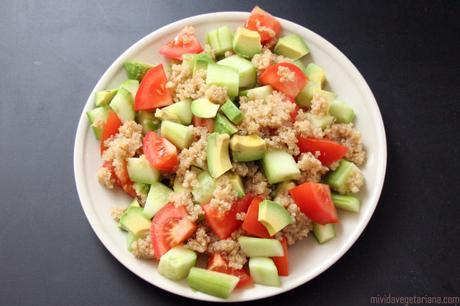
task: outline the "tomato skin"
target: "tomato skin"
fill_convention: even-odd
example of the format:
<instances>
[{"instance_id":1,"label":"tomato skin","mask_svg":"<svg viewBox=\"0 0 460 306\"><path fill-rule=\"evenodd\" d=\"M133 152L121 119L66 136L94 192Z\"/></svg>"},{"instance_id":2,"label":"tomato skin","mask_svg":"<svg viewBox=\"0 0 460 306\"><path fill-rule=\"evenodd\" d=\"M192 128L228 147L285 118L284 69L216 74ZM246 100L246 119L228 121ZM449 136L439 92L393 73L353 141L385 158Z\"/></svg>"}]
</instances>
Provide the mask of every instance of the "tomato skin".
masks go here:
<instances>
[{"instance_id":1,"label":"tomato skin","mask_svg":"<svg viewBox=\"0 0 460 306\"><path fill-rule=\"evenodd\" d=\"M128 163L124 162L123 167L119 170L117 171L113 165L111 161L106 161L103 163L103 167L110 171L110 172L112 176L115 180L115 184L121 188L129 195L133 198L137 196L137 194L133 187L133 183L129 178L127 170L127 164Z\"/></svg>"},{"instance_id":2,"label":"tomato skin","mask_svg":"<svg viewBox=\"0 0 460 306\"><path fill-rule=\"evenodd\" d=\"M319 151L320 155L317 157L321 162L324 166L330 166L334 162L339 160L345 156L348 152L348 148L334 141L324 139L306 138L298 135L298 145L301 153L310 152L314 154Z\"/></svg>"},{"instance_id":3,"label":"tomato skin","mask_svg":"<svg viewBox=\"0 0 460 306\"><path fill-rule=\"evenodd\" d=\"M339 222L337 215L336 209L332 201L330 189L328 185L324 184L310 182L306 182L289 190L291 196L302 212L314 222L324 225L324 224L337 223Z\"/></svg>"},{"instance_id":4,"label":"tomato skin","mask_svg":"<svg viewBox=\"0 0 460 306\"><path fill-rule=\"evenodd\" d=\"M173 172L176 170L179 163L177 148L170 142L165 138L160 136L153 131L149 131L145 136L143 142L143 147L144 153L147 159L153 167L159 170L167 172Z\"/></svg>"},{"instance_id":5,"label":"tomato skin","mask_svg":"<svg viewBox=\"0 0 460 306\"><path fill-rule=\"evenodd\" d=\"M290 114L291 118L291 122L293 122L293 124L296 120L299 109L300 109L298 105L296 104L294 109Z\"/></svg>"},{"instance_id":6,"label":"tomato skin","mask_svg":"<svg viewBox=\"0 0 460 306\"><path fill-rule=\"evenodd\" d=\"M281 29L281 24L277 19L267 12L263 10L257 6L255 6L250 15L246 23L245 27L248 29L259 32L261 38L261 42L264 43L269 41L276 37L280 35ZM260 29L258 25L271 29L271 31L265 31ZM272 30L275 34L273 37L271 34Z\"/></svg>"},{"instance_id":7,"label":"tomato skin","mask_svg":"<svg viewBox=\"0 0 460 306\"><path fill-rule=\"evenodd\" d=\"M113 110L109 110L107 120L103 128L100 140L100 148L101 156L105 150L105 146L104 142L112 136L118 133L118 129L123 124L117 115Z\"/></svg>"},{"instance_id":8,"label":"tomato skin","mask_svg":"<svg viewBox=\"0 0 460 306\"><path fill-rule=\"evenodd\" d=\"M200 118L194 115L193 114L192 121L193 125L196 127L206 127L209 133L212 133L214 129L214 120L209 118Z\"/></svg>"},{"instance_id":9,"label":"tomato skin","mask_svg":"<svg viewBox=\"0 0 460 306\"><path fill-rule=\"evenodd\" d=\"M242 225L242 221L236 219L236 214L242 212L246 212L254 196L251 194L247 194L242 198L233 203L232 208L228 211L222 214L217 208L211 206L209 203L202 206L202 207L205 212L205 217L206 221L215 234L221 239L226 239L236 230Z\"/></svg>"},{"instance_id":10,"label":"tomato skin","mask_svg":"<svg viewBox=\"0 0 460 306\"><path fill-rule=\"evenodd\" d=\"M249 206L248 210L247 210L245 218L242 225L243 230L250 235L262 238L269 238L270 236L265 226L258 221L258 216L259 206L263 199L263 198L259 196L254 198Z\"/></svg>"},{"instance_id":11,"label":"tomato skin","mask_svg":"<svg viewBox=\"0 0 460 306\"><path fill-rule=\"evenodd\" d=\"M175 60L182 61L182 54L194 54L202 52L203 50L198 40L193 33L189 32L187 26L172 40L162 47L161 47L159 52L167 58Z\"/></svg>"},{"instance_id":12,"label":"tomato skin","mask_svg":"<svg viewBox=\"0 0 460 306\"><path fill-rule=\"evenodd\" d=\"M155 256L158 260L170 249L180 244L191 236L196 231L196 225L188 219L188 215L185 206L175 207L172 203L167 204L157 212L152 221L150 231Z\"/></svg>"},{"instance_id":13,"label":"tomato skin","mask_svg":"<svg viewBox=\"0 0 460 306\"><path fill-rule=\"evenodd\" d=\"M272 257L273 260L277 268L279 276L288 276L289 274L288 252L287 240L283 237L281 241L281 242L283 249L283 256Z\"/></svg>"},{"instance_id":14,"label":"tomato skin","mask_svg":"<svg viewBox=\"0 0 460 306\"><path fill-rule=\"evenodd\" d=\"M228 267L227 261L222 254L218 253L214 253L209 256L207 269L214 271L233 275L239 277L240 279L236 287L239 288L250 286L254 283L251 277L248 273L244 268L240 269L236 269Z\"/></svg>"},{"instance_id":15,"label":"tomato skin","mask_svg":"<svg viewBox=\"0 0 460 306\"><path fill-rule=\"evenodd\" d=\"M282 92L291 98L295 98L305 86L308 80L302 70L295 65L290 63L282 62L268 67L259 77L259 83L266 85L271 85L275 89ZM295 76L293 80L286 80L281 82L278 72L279 67L283 67L287 68L292 72L294 72Z\"/></svg>"},{"instance_id":16,"label":"tomato skin","mask_svg":"<svg viewBox=\"0 0 460 306\"><path fill-rule=\"evenodd\" d=\"M170 90L166 88L167 78L162 64L160 64L150 69L149 69L142 79L134 101L134 111L147 110L153 110L153 109L169 105L173 103L172 96Z\"/></svg>"}]
</instances>

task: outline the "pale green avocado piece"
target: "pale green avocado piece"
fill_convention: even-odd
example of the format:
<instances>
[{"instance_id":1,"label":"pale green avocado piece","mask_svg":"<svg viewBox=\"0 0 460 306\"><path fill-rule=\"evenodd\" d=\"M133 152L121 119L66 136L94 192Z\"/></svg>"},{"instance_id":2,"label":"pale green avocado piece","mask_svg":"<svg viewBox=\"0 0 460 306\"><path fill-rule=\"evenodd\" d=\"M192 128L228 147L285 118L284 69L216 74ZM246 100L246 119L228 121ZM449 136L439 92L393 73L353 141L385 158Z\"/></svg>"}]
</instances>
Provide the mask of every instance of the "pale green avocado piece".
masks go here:
<instances>
[{"instance_id":1,"label":"pale green avocado piece","mask_svg":"<svg viewBox=\"0 0 460 306\"><path fill-rule=\"evenodd\" d=\"M181 124L166 120L162 122L160 130L161 136L165 138L181 149L188 148L193 141L193 129L189 126L185 126Z\"/></svg>"},{"instance_id":2,"label":"pale green avocado piece","mask_svg":"<svg viewBox=\"0 0 460 306\"><path fill-rule=\"evenodd\" d=\"M232 168L232 166L229 155L229 148L230 136L227 134L211 133L207 139L207 155L208 169L210 174L213 178L217 178Z\"/></svg>"},{"instance_id":3,"label":"pale green avocado piece","mask_svg":"<svg viewBox=\"0 0 460 306\"><path fill-rule=\"evenodd\" d=\"M238 96L239 88L239 73L236 69L226 66L215 64L210 63L207 68L206 83L207 85L211 85L222 86L227 88L227 93L231 100Z\"/></svg>"},{"instance_id":4,"label":"pale green avocado piece","mask_svg":"<svg viewBox=\"0 0 460 306\"><path fill-rule=\"evenodd\" d=\"M283 207L275 202L269 200L265 200L260 203L259 207L258 216L258 221L262 223L266 228L271 236L275 235L278 232L288 225L292 223L292 218L288 211Z\"/></svg>"},{"instance_id":5,"label":"pale green avocado piece","mask_svg":"<svg viewBox=\"0 0 460 306\"><path fill-rule=\"evenodd\" d=\"M318 84L322 87L323 84L325 80L325 73L323 69L317 65L313 63L309 63L311 64L308 64L304 71L308 78L308 80L314 82Z\"/></svg>"},{"instance_id":6,"label":"pale green avocado piece","mask_svg":"<svg viewBox=\"0 0 460 306\"><path fill-rule=\"evenodd\" d=\"M262 158L267 149L266 141L257 135L250 135L246 136L238 135L233 135L230 142L230 147L232 154L233 160L238 161L242 161L244 162L258 160Z\"/></svg>"},{"instance_id":7,"label":"pale green avocado piece","mask_svg":"<svg viewBox=\"0 0 460 306\"><path fill-rule=\"evenodd\" d=\"M224 55L226 51L232 51L232 42L233 34L231 30L226 26L224 26L207 33L207 41L214 51L215 54L218 58Z\"/></svg>"},{"instance_id":8,"label":"pale green avocado piece","mask_svg":"<svg viewBox=\"0 0 460 306\"><path fill-rule=\"evenodd\" d=\"M294 182L290 181L286 181L277 185L276 189L275 190L275 195L277 195L283 193L284 193L297 186L296 185Z\"/></svg>"},{"instance_id":9,"label":"pale green avocado piece","mask_svg":"<svg viewBox=\"0 0 460 306\"><path fill-rule=\"evenodd\" d=\"M305 42L299 35L295 34L290 34L280 38L277 43L273 51L277 54L296 60L308 54L310 50Z\"/></svg>"},{"instance_id":10,"label":"pale green avocado piece","mask_svg":"<svg viewBox=\"0 0 460 306\"><path fill-rule=\"evenodd\" d=\"M91 126L97 140L98 139L99 140L102 133L103 127L105 124L107 120L108 114L108 108L104 106L100 106L102 107L97 107L86 113Z\"/></svg>"},{"instance_id":11,"label":"pale green avocado piece","mask_svg":"<svg viewBox=\"0 0 460 306\"><path fill-rule=\"evenodd\" d=\"M260 34L256 31L249 30L243 27L239 27L235 33L233 40L233 48L236 53L241 56L247 58L252 58L256 54L260 53L262 51L262 47Z\"/></svg>"},{"instance_id":12,"label":"pale green avocado piece","mask_svg":"<svg viewBox=\"0 0 460 306\"><path fill-rule=\"evenodd\" d=\"M242 121L244 117L243 113L240 110L231 100L227 100L221 107L220 110L225 114L227 118L235 124L240 124Z\"/></svg>"},{"instance_id":13,"label":"pale green avocado piece","mask_svg":"<svg viewBox=\"0 0 460 306\"><path fill-rule=\"evenodd\" d=\"M214 63L213 59L206 53L199 53L201 54L196 54L193 59L193 75L195 75L198 70L206 70L209 63Z\"/></svg>"},{"instance_id":14,"label":"pale green avocado piece","mask_svg":"<svg viewBox=\"0 0 460 306\"><path fill-rule=\"evenodd\" d=\"M152 65L136 61L125 61L123 65L129 79L141 81L143 77L147 72L149 69L153 67Z\"/></svg>"},{"instance_id":15,"label":"pale green avocado piece","mask_svg":"<svg viewBox=\"0 0 460 306\"><path fill-rule=\"evenodd\" d=\"M139 86L139 81L135 80L127 80L121 84L119 88L123 88L127 90L131 93L133 100L135 99Z\"/></svg>"},{"instance_id":16,"label":"pale green avocado piece","mask_svg":"<svg viewBox=\"0 0 460 306\"><path fill-rule=\"evenodd\" d=\"M214 132L220 133L222 134L224 133L229 135L230 136L234 134L238 131L238 128L229 121L225 116L221 114L217 114L216 116L214 128Z\"/></svg>"},{"instance_id":17,"label":"pale green avocado piece","mask_svg":"<svg viewBox=\"0 0 460 306\"><path fill-rule=\"evenodd\" d=\"M239 281L238 277L233 275L207 270L202 268L192 267L187 277L187 282L189 286L193 289L207 294L225 299L229 297L231 293L235 288Z\"/></svg>"},{"instance_id":18,"label":"pale green avocado piece","mask_svg":"<svg viewBox=\"0 0 460 306\"><path fill-rule=\"evenodd\" d=\"M209 99L205 98L198 98L200 99L193 100L191 104L191 110L192 114L200 118L214 118L216 115L219 109L220 105L218 104L212 103Z\"/></svg>"},{"instance_id":19,"label":"pale green avocado piece","mask_svg":"<svg viewBox=\"0 0 460 306\"><path fill-rule=\"evenodd\" d=\"M334 117L336 122L339 123L350 123L354 121L355 115L353 108L344 102L336 99L337 100L332 101L329 111L332 116Z\"/></svg>"},{"instance_id":20,"label":"pale green avocado piece","mask_svg":"<svg viewBox=\"0 0 460 306\"><path fill-rule=\"evenodd\" d=\"M323 225L315 223L313 223L313 232L315 237L320 244L322 244L332 239L336 236L334 224L327 224Z\"/></svg>"},{"instance_id":21,"label":"pale green avocado piece","mask_svg":"<svg viewBox=\"0 0 460 306\"><path fill-rule=\"evenodd\" d=\"M109 104L117 92L117 89L111 89L107 90L97 91L95 94L95 105L98 106L104 106Z\"/></svg>"},{"instance_id":22,"label":"pale green avocado piece","mask_svg":"<svg viewBox=\"0 0 460 306\"><path fill-rule=\"evenodd\" d=\"M202 171L202 172L198 174L197 179L198 181L198 185L193 187L192 190L192 194L194 201L200 204L205 204L211 200L212 196L213 193L216 187L215 181L214 180L207 171Z\"/></svg>"},{"instance_id":23,"label":"pale green avocado piece","mask_svg":"<svg viewBox=\"0 0 460 306\"><path fill-rule=\"evenodd\" d=\"M124 87L120 87L117 92L117 93L110 103L110 106L113 110L118 116L122 122L130 121L135 119L135 114L133 106L134 101L132 96L130 92L126 89Z\"/></svg>"},{"instance_id":24,"label":"pale green avocado piece","mask_svg":"<svg viewBox=\"0 0 460 306\"><path fill-rule=\"evenodd\" d=\"M278 287L281 286L281 281L275 264L274 263L273 259L266 257L254 257L249 259L249 264L248 264L251 277L256 284L261 284L261 285Z\"/></svg>"},{"instance_id":25,"label":"pale green avocado piece","mask_svg":"<svg viewBox=\"0 0 460 306\"><path fill-rule=\"evenodd\" d=\"M150 188L143 211L144 216L150 219L165 205L169 202L169 194L173 192L170 188L163 184L159 182L154 182L156 183L151 184Z\"/></svg>"},{"instance_id":26,"label":"pale green avocado piece","mask_svg":"<svg viewBox=\"0 0 460 306\"><path fill-rule=\"evenodd\" d=\"M307 113L306 116L311 123L316 127L323 129L323 130L329 127L333 124L334 120L334 117L330 115L317 115L309 113Z\"/></svg>"},{"instance_id":27,"label":"pale green avocado piece","mask_svg":"<svg viewBox=\"0 0 460 306\"><path fill-rule=\"evenodd\" d=\"M147 184L151 184L158 181L160 177L160 172L156 169L151 166L149 161L148 161L143 154L142 156L129 158L127 160L127 169L129 178L134 182L142 183Z\"/></svg>"},{"instance_id":28,"label":"pale green avocado piece","mask_svg":"<svg viewBox=\"0 0 460 306\"><path fill-rule=\"evenodd\" d=\"M217 62L218 64L234 68L234 69L238 70L239 74L239 87L244 87L248 88L253 87L256 83L257 73L256 69L252 63L248 60L244 58L237 55L233 55L223 59Z\"/></svg>"},{"instance_id":29,"label":"pale green avocado piece","mask_svg":"<svg viewBox=\"0 0 460 306\"><path fill-rule=\"evenodd\" d=\"M319 90L314 90L313 93L313 97L314 99L317 95L322 97L325 98L329 106L329 107L336 98L337 97L335 93L321 89Z\"/></svg>"},{"instance_id":30,"label":"pale green avocado piece","mask_svg":"<svg viewBox=\"0 0 460 306\"><path fill-rule=\"evenodd\" d=\"M243 184L240 176L234 173L229 173L225 175L227 175L230 183L232 185L233 191L234 189L237 193L239 198L243 197L245 194L245 192Z\"/></svg>"},{"instance_id":31,"label":"pale green avocado piece","mask_svg":"<svg viewBox=\"0 0 460 306\"><path fill-rule=\"evenodd\" d=\"M283 150L272 150L265 152L265 153L262 159L262 164L266 178L267 177L269 184L274 184L279 183L285 181L299 179L300 177L300 171L292 155L291 155Z\"/></svg>"},{"instance_id":32,"label":"pale green avocado piece","mask_svg":"<svg viewBox=\"0 0 460 306\"><path fill-rule=\"evenodd\" d=\"M146 111L140 111L136 112L135 117L136 122L142 125L143 131L144 135L145 134L150 131L154 131L160 128L161 121L158 119L154 117L156 116L152 113L154 112Z\"/></svg>"},{"instance_id":33,"label":"pale green avocado piece","mask_svg":"<svg viewBox=\"0 0 460 306\"><path fill-rule=\"evenodd\" d=\"M172 280L180 280L186 278L191 268L196 264L197 256L195 252L187 248L178 246L171 249L163 255L161 256L158 267L158 272L165 277Z\"/></svg>"},{"instance_id":34,"label":"pale green avocado piece","mask_svg":"<svg viewBox=\"0 0 460 306\"><path fill-rule=\"evenodd\" d=\"M150 230L150 226L151 224L150 220L145 217L143 213L143 209L140 207L129 207L123 214L120 218L120 224L122 228L130 232L134 235L139 237Z\"/></svg>"},{"instance_id":35,"label":"pale green avocado piece","mask_svg":"<svg viewBox=\"0 0 460 306\"><path fill-rule=\"evenodd\" d=\"M259 99L263 99L269 95L271 95L273 91L272 87L270 85L266 85L264 86L258 87L250 89L245 90L240 92L240 96L246 96L251 100Z\"/></svg>"},{"instance_id":36,"label":"pale green avocado piece","mask_svg":"<svg viewBox=\"0 0 460 306\"><path fill-rule=\"evenodd\" d=\"M162 120L168 120L180 123L184 125L188 125L191 124L192 120L191 102L188 100L184 100L172 104L165 107L156 109L155 113L155 117Z\"/></svg>"},{"instance_id":37,"label":"pale green avocado piece","mask_svg":"<svg viewBox=\"0 0 460 306\"><path fill-rule=\"evenodd\" d=\"M284 252L281 243L277 239L259 238L244 236L240 236L238 239L242 252L249 257L266 257L283 256Z\"/></svg>"},{"instance_id":38,"label":"pale green avocado piece","mask_svg":"<svg viewBox=\"0 0 460 306\"><path fill-rule=\"evenodd\" d=\"M312 81L308 81L307 84L296 97L295 100L297 104L301 107L310 107L311 105L311 101L313 97L313 93L316 91L321 90L321 85Z\"/></svg>"}]
</instances>

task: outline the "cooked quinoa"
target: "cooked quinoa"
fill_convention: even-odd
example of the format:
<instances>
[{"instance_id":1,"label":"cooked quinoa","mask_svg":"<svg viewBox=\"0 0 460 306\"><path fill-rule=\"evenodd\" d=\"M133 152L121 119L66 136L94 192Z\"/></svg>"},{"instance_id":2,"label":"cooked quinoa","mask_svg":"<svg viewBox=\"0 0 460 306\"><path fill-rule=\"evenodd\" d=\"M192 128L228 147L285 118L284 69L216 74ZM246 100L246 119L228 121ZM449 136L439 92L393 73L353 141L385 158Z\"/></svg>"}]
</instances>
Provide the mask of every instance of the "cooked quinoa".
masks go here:
<instances>
[{"instance_id":1,"label":"cooked quinoa","mask_svg":"<svg viewBox=\"0 0 460 306\"><path fill-rule=\"evenodd\" d=\"M149 233L143 238L139 238L132 242L131 247L131 251L134 256L140 259L150 259L154 258L154 251L152 245L151 237Z\"/></svg>"}]
</instances>

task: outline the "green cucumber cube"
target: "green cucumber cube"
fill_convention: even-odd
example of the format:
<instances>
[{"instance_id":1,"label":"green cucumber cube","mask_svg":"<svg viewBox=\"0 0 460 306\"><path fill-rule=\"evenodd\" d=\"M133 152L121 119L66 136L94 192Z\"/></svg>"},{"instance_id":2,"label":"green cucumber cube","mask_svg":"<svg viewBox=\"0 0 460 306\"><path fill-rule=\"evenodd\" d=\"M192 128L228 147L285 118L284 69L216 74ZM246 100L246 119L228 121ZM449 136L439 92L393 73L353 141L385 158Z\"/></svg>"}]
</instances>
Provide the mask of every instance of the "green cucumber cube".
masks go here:
<instances>
[{"instance_id":1,"label":"green cucumber cube","mask_svg":"<svg viewBox=\"0 0 460 306\"><path fill-rule=\"evenodd\" d=\"M250 237L244 236L239 236L238 241L243 252L249 257L266 257L283 256L284 252L281 243L277 239L259 238Z\"/></svg>"},{"instance_id":2,"label":"green cucumber cube","mask_svg":"<svg viewBox=\"0 0 460 306\"><path fill-rule=\"evenodd\" d=\"M329 109L330 114L334 117L337 123L349 123L353 122L355 117L355 113L353 109L347 104L346 103L339 100L333 100L330 106L330 111Z\"/></svg>"},{"instance_id":3,"label":"green cucumber cube","mask_svg":"<svg viewBox=\"0 0 460 306\"><path fill-rule=\"evenodd\" d=\"M238 70L233 68L217 64L208 64L207 74L206 79L206 84L211 85L222 86L227 88L227 93L231 100L238 96L239 86L239 75Z\"/></svg>"},{"instance_id":4,"label":"green cucumber cube","mask_svg":"<svg viewBox=\"0 0 460 306\"><path fill-rule=\"evenodd\" d=\"M359 181L363 182L364 178L359 168L353 163L349 161L341 159L339 165L333 172L329 173L326 179L327 184L334 190L342 194L345 194L354 192L351 187L350 182L353 181Z\"/></svg>"},{"instance_id":5,"label":"green cucumber cube","mask_svg":"<svg viewBox=\"0 0 460 306\"><path fill-rule=\"evenodd\" d=\"M300 171L297 164L294 159L293 156L283 150L271 150L264 153L262 160L262 165L266 176L270 184L274 184L279 183L285 181L299 179L300 177Z\"/></svg>"},{"instance_id":6,"label":"green cucumber cube","mask_svg":"<svg viewBox=\"0 0 460 306\"><path fill-rule=\"evenodd\" d=\"M123 87L118 89L117 93L110 103L110 106L113 110L118 116L122 122L130 121L135 119L135 114L133 106L134 102L133 97L129 91Z\"/></svg>"},{"instance_id":7,"label":"green cucumber cube","mask_svg":"<svg viewBox=\"0 0 460 306\"><path fill-rule=\"evenodd\" d=\"M197 175L198 185L192 188L192 194L194 201L199 203L200 204L204 204L210 201L212 197L212 195L216 187L214 179L213 179L207 171L204 171Z\"/></svg>"},{"instance_id":8,"label":"green cucumber cube","mask_svg":"<svg viewBox=\"0 0 460 306\"><path fill-rule=\"evenodd\" d=\"M107 120L108 114L108 108L106 107L97 107L92 110L88 112L87 111L87 116L92 128L96 138L97 139L99 140L102 133L103 127L105 124Z\"/></svg>"},{"instance_id":9,"label":"green cucumber cube","mask_svg":"<svg viewBox=\"0 0 460 306\"><path fill-rule=\"evenodd\" d=\"M170 188L159 182L154 182L156 183L151 184L150 188L143 211L143 215L151 219L159 210L169 202L169 194L173 192Z\"/></svg>"},{"instance_id":10,"label":"green cucumber cube","mask_svg":"<svg viewBox=\"0 0 460 306\"><path fill-rule=\"evenodd\" d=\"M212 103L209 99L205 98L200 98L193 101L192 100L191 106L191 110L192 114L200 118L214 118L216 115L219 109L220 105L218 104Z\"/></svg>"},{"instance_id":11,"label":"green cucumber cube","mask_svg":"<svg viewBox=\"0 0 460 306\"><path fill-rule=\"evenodd\" d=\"M238 128L229 121L224 115L218 114L217 114L214 127L214 132L224 134L224 133L229 135L230 136L234 134L238 131Z\"/></svg>"},{"instance_id":12,"label":"green cucumber cube","mask_svg":"<svg viewBox=\"0 0 460 306\"><path fill-rule=\"evenodd\" d=\"M181 124L174 122L165 120L167 121L162 121L160 130L161 136L167 139L179 148L182 149L189 147L193 141L193 131L189 126L185 126Z\"/></svg>"},{"instance_id":13,"label":"green cucumber cube","mask_svg":"<svg viewBox=\"0 0 460 306\"><path fill-rule=\"evenodd\" d=\"M339 208L343 209L347 211L358 213L360 209L360 203L359 199L353 196L348 195L344 195L333 193L332 194L332 200L335 206Z\"/></svg>"},{"instance_id":14,"label":"green cucumber cube","mask_svg":"<svg viewBox=\"0 0 460 306\"><path fill-rule=\"evenodd\" d=\"M242 121L244 117L243 113L240 110L231 100L227 100L221 107L220 109L227 117L231 121L235 124L240 124Z\"/></svg>"},{"instance_id":15,"label":"green cucumber cube","mask_svg":"<svg viewBox=\"0 0 460 306\"><path fill-rule=\"evenodd\" d=\"M239 74L239 87L253 87L256 83L257 73L256 69L252 63L248 60L244 58L237 55L232 56L228 57L217 62L217 64L227 66L233 68L237 70Z\"/></svg>"},{"instance_id":16,"label":"green cucumber cube","mask_svg":"<svg viewBox=\"0 0 460 306\"><path fill-rule=\"evenodd\" d=\"M249 268L250 274L253 279L255 283L264 285L268 286L272 286L279 287L281 283L276 266L271 258L263 257L253 257L249 259Z\"/></svg>"},{"instance_id":17,"label":"green cucumber cube","mask_svg":"<svg viewBox=\"0 0 460 306\"><path fill-rule=\"evenodd\" d=\"M151 184L158 181L160 176L160 172L156 169L151 166L149 161L148 161L143 154L142 156L137 158L135 157L127 159L127 169L129 177L133 182L135 182L147 184Z\"/></svg>"},{"instance_id":18,"label":"green cucumber cube","mask_svg":"<svg viewBox=\"0 0 460 306\"><path fill-rule=\"evenodd\" d=\"M188 283L191 288L204 293L218 297L223 298L228 298L236 286L239 281L238 277L228 274L213 271L195 267L192 267L189 274L187 278Z\"/></svg>"},{"instance_id":19,"label":"green cucumber cube","mask_svg":"<svg viewBox=\"0 0 460 306\"><path fill-rule=\"evenodd\" d=\"M336 236L334 224L327 224L323 225L315 223L313 223L313 232L315 237L320 244L322 244L332 239Z\"/></svg>"},{"instance_id":20,"label":"green cucumber cube","mask_svg":"<svg viewBox=\"0 0 460 306\"><path fill-rule=\"evenodd\" d=\"M191 268L196 264L197 256L195 252L191 250L184 247L174 247L167 252L161 256L158 267L158 272L165 277L172 280L180 280L186 278L189 273Z\"/></svg>"}]
</instances>

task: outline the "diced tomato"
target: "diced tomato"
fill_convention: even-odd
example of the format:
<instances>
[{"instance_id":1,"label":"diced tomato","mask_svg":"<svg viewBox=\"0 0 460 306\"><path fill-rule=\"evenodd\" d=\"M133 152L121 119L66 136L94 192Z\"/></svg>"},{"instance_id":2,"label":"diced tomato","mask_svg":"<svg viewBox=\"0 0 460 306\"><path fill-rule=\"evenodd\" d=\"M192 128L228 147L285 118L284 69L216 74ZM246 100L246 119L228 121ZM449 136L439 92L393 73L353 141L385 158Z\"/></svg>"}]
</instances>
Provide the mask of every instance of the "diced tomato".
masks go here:
<instances>
[{"instance_id":1,"label":"diced tomato","mask_svg":"<svg viewBox=\"0 0 460 306\"><path fill-rule=\"evenodd\" d=\"M172 203L167 204L157 212L152 221L150 232L155 256L158 259L170 249L180 244L191 236L196 231L196 225L189 220L185 206L175 207Z\"/></svg>"},{"instance_id":2,"label":"diced tomato","mask_svg":"<svg viewBox=\"0 0 460 306\"><path fill-rule=\"evenodd\" d=\"M159 170L167 172L173 172L176 170L179 163L177 148L170 142L165 138L160 136L153 131L149 131L145 136L143 142L143 147L144 153L147 159L153 167Z\"/></svg>"},{"instance_id":3,"label":"diced tomato","mask_svg":"<svg viewBox=\"0 0 460 306\"><path fill-rule=\"evenodd\" d=\"M118 170L116 170L111 161L106 161L103 163L103 167L109 170L112 176L115 180L115 184L121 188L129 195L132 197L136 197L137 195L133 187L133 183L129 178L127 170L127 164L125 161L122 168Z\"/></svg>"},{"instance_id":4,"label":"diced tomato","mask_svg":"<svg viewBox=\"0 0 460 306\"><path fill-rule=\"evenodd\" d=\"M162 47L159 52L163 55L170 59L181 61L183 54L193 54L202 52L203 50L198 40L195 36L193 32L190 27L185 27L175 38Z\"/></svg>"},{"instance_id":5,"label":"diced tomato","mask_svg":"<svg viewBox=\"0 0 460 306\"><path fill-rule=\"evenodd\" d=\"M214 129L214 120L209 118L202 118L195 116L192 117L192 122L195 127L206 127L209 133L212 133Z\"/></svg>"},{"instance_id":6,"label":"diced tomato","mask_svg":"<svg viewBox=\"0 0 460 306\"><path fill-rule=\"evenodd\" d=\"M324 166L328 166L344 157L348 151L348 148L334 141L324 139L306 138L298 135L298 145L301 152L310 152L314 154L319 151L320 155L319 154L318 158Z\"/></svg>"},{"instance_id":7,"label":"diced tomato","mask_svg":"<svg viewBox=\"0 0 460 306\"><path fill-rule=\"evenodd\" d=\"M281 24L277 19L267 12L263 10L257 6L255 6L250 15L246 23L245 27L248 29L259 32L261 39L262 43L267 42L271 40L275 37L279 36L281 29Z\"/></svg>"},{"instance_id":8,"label":"diced tomato","mask_svg":"<svg viewBox=\"0 0 460 306\"><path fill-rule=\"evenodd\" d=\"M242 225L242 221L236 219L236 214L242 212L246 212L251 202L254 197L252 194L247 194L242 198L233 203L232 208L228 211L224 213L221 212L216 208L210 205L209 203L202 206L205 213L205 217L206 221L215 234L221 239L226 239L236 230Z\"/></svg>"},{"instance_id":9,"label":"diced tomato","mask_svg":"<svg viewBox=\"0 0 460 306\"><path fill-rule=\"evenodd\" d=\"M173 103L172 96L170 90L166 88L167 78L163 68L163 64L160 64L148 70L148 71L143 77L138 90L135 97L134 108L135 111L146 110L150 110L161 107L169 105Z\"/></svg>"},{"instance_id":10,"label":"diced tomato","mask_svg":"<svg viewBox=\"0 0 460 306\"><path fill-rule=\"evenodd\" d=\"M229 267L226 259L219 253L213 253L208 260L208 270L229 274L239 277L240 279L236 287L240 288L249 286L253 284L253 281L251 277L248 273L244 268L240 269L235 269Z\"/></svg>"},{"instance_id":11,"label":"diced tomato","mask_svg":"<svg viewBox=\"0 0 460 306\"><path fill-rule=\"evenodd\" d=\"M100 149L101 155L102 155L105 149L105 141L111 137L112 136L118 133L118 129L123 124L115 112L111 110L109 110L107 120L103 128L100 140Z\"/></svg>"},{"instance_id":12,"label":"diced tomato","mask_svg":"<svg viewBox=\"0 0 460 306\"><path fill-rule=\"evenodd\" d=\"M284 93L291 98L295 98L305 86L307 83L307 78L300 68L295 65L290 63L283 62L281 63L275 64L267 68L259 77L259 83L266 85L271 85L275 89ZM290 74L294 73L293 76L285 76L286 79L282 80L280 79L283 77L278 74L280 68L282 72L286 68L286 74ZM292 77L292 80L289 78Z\"/></svg>"},{"instance_id":13,"label":"diced tomato","mask_svg":"<svg viewBox=\"0 0 460 306\"><path fill-rule=\"evenodd\" d=\"M332 201L329 185L317 183L307 182L288 190L291 196L302 212L314 222L321 224L338 223L338 219L336 209Z\"/></svg>"},{"instance_id":14,"label":"diced tomato","mask_svg":"<svg viewBox=\"0 0 460 306\"><path fill-rule=\"evenodd\" d=\"M263 199L262 197L255 197L252 201L246 213L246 215L242 225L243 230L248 234L254 236L262 238L266 238L270 237L269 233L264 225L258 221L258 216L259 206Z\"/></svg>"},{"instance_id":15,"label":"diced tomato","mask_svg":"<svg viewBox=\"0 0 460 306\"><path fill-rule=\"evenodd\" d=\"M293 121L293 124L296 120L299 109L300 109L298 105L297 106L296 104L294 109L290 114L292 123Z\"/></svg>"},{"instance_id":16,"label":"diced tomato","mask_svg":"<svg viewBox=\"0 0 460 306\"><path fill-rule=\"evenodd\" d=\"M279 276L288 276L289 274L288 253L288 248L286 238L282 237L281 243L283 248L283 256L272 257L273 260L277 268Z\"/></svg>"}]
</instances>

